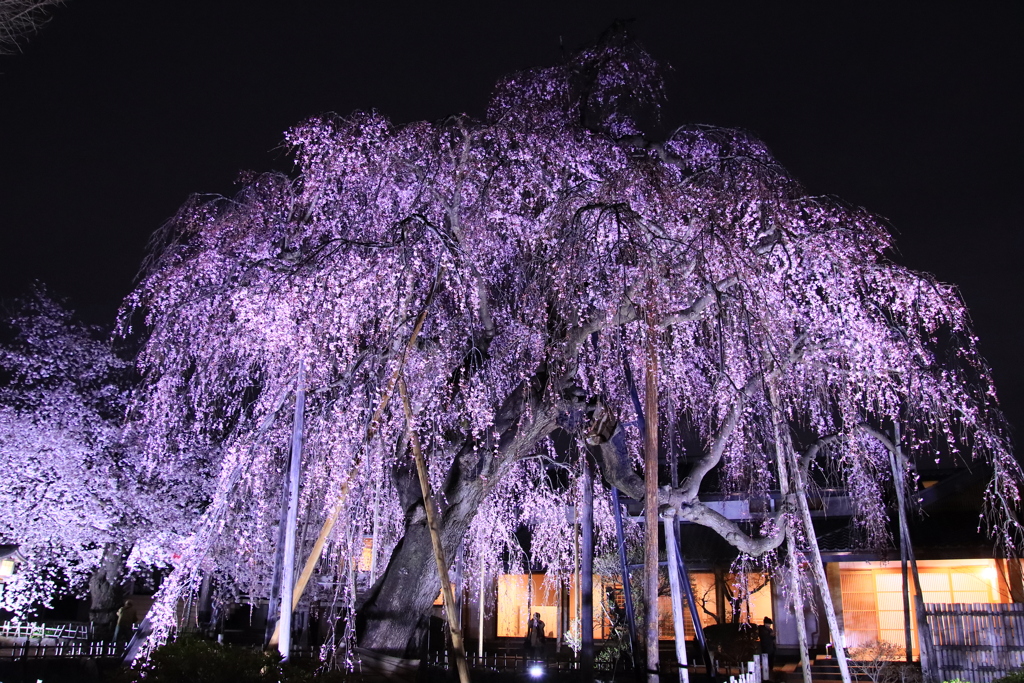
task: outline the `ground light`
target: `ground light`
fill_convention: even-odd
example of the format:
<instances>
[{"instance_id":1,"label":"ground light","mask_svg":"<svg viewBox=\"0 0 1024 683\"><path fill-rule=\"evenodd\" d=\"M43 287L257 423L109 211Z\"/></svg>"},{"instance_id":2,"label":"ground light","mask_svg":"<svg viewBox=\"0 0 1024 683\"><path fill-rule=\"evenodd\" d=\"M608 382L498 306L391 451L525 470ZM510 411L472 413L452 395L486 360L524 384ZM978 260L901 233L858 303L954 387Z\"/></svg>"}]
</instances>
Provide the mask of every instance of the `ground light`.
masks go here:
<instances>
[{"instance_id":1,"label":"ground light","mask_svg":"<svg viewBox=\"0 0 1024 683\"><path fill-rule=\"evenodd\" d=\"M538 679L542 677L544 672L542 666L538 664L533 664L529 666L528 670L530 677L534 679Z\"/></svg>"}]
</instances>

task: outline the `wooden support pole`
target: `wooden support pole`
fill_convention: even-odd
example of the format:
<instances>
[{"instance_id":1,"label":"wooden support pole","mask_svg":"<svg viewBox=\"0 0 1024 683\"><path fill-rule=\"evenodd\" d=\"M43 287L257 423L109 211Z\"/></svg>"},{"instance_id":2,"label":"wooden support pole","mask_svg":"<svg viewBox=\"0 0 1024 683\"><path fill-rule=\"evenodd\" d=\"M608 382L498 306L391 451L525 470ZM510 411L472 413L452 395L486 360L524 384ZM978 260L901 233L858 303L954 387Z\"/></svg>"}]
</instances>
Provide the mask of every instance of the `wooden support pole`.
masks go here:
<instances>
[{"instance_id":1,"label":"wooden support pole","mask_svg":"<svg viewBox=\"0 0 1024 683\"><path fill-rule=\"evenodd\" d=\"M461 628L456 613L456 603L440 534L440 524L439 515L434 503L425 462L418 435L413 426L413 415L404 379L399 378L398 385L406 420L406 427L416 464L427 522L441 584L444 607L451 635L454 657L461 683L469 683L470 679Z\"/></svg>"},{"instance_id":2,"label":"wooden support pole","mask_svg":"<svg viewBox=\"0 0 1024 683\"><path fill-rule=\"evenodd\" d=\"M271 592L268 610L264 641L264 649L277 646L277 627L279 623L281 598L281 579L283 567L285 539L287 530L290 472L285 472L282 481L282 496L277 543L275 547L275 555L271 586Z\"/></svg>"},{"instance_id":3,"label":"wooden support pole","mask_svg":"<svg viewBox=\"0 0 1024 683\"><path fill-rule=\"evenodd\" d=\"M581 630L581 576L580 565L581 551L580 528L580 517L579 510L575 510L573 524L574 548L574 556L573 560L574 578L572 589L572 596L575 600L575 608L570 618L570 634L575 624L576 631L575 636L580 638Z\"/></svg>"},{"instance_id":4,"label":"wooden support pole","mask_svg":"<svg viewBox=\"0 0 1024 683\"><path fill-rule=\"evenodd\" d=\"M911 611L908 569L908 552L906 540L902 530L902 522L901 520L899 545L901 561L902 592L904 615L905 659L907 663L912 663L913 659L912 625L913 619L913 612ZM900 504L900 517L905 513ZM898 480L894 479L894 485L899 486ZM895 471L895 462L891 463Z\"/></svg>"},{"instance_id":5,"label":"wooden support pole","mask_svg":"<svg viewBox=\"0 0 1024 683\"><path fill-rule=\"evenodd\" d=\"M791 529L787 534L787 565L786 570L788 586L793 606L794 616L797 628L798 641L802 678L803 683L812 683L812 677L810 667L807 633L799 566L797 560L797 550Z\"/></svg>"},{"instance_id":6,"label":"wooden support pole","mask_svg":"<svg viewBox=\"0 0 1024 683\"><path fill-rule=\"evenodd\" d=\"M811 574L817 587L825 613L843 683L851 683L851 679L845 645L845 634L839 624L820 553L807 500L807 483L803 476L803 471L791 442L789 427L774 387L770 383L768 388L772 409L776 456L779 467L780 486L785 477L784 472L788 469L788 477L796 494L792 497L795 501L811 554ZM792 533L787 536L787 545L792 554L795 550L795 544L791 543ZM809 681L809 671L805 671L805 679ZM798 614L798 622L803 620L802 614Z\"/></svg>"},{"instance_id":7,"label":"wooden support pole","mask_svg":"<svg viewBox=\"0 0 1024 683\"><path fill-rule=\"evenodd\" d=\"M327 540L331 533L347 500L352 478L362 464L362 451L360 450L342 485L338 497L327 516L316 541L293 590L292 609L297 605L306 586L321 556ZM394 390L404 368L406 357L415 344L424 323L430 305L443 277L444 269L439 267L433 284L419 314L409 339L403 349L397 365L390 379L379 404L369 422L363 441L363 447L373 439L379 426L379 421L394 395ZM280 632L280 620L268 644L272 647L277 644Z\"/></svg>"}]
</instances>

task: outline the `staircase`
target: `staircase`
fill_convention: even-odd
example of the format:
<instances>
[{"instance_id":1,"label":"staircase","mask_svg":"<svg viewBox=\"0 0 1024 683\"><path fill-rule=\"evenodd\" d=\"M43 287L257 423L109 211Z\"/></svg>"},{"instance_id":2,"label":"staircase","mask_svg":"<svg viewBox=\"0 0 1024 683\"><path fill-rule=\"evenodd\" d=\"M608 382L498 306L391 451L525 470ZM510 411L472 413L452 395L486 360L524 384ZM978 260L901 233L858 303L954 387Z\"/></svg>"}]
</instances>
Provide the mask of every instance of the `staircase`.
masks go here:
<instances>
[{"instance_id":1,"label":"staircase","mask_svg":"<svg viewBox=\"0 0 1024 683\"><path fill-rule=\"evenodd\" d=\"M835 658L824 655L817 655L811 665L811 675L813 683L839 683L842 679L838 663ZM791 662L778 667L775 673L774 679L786 683L802 683L802 672L799 662ZM864 672L873 665L868 662L858 662L850 661L851 675L852 680L864 683L870 683L872 678Z\"/></svg>"}]
</instances>

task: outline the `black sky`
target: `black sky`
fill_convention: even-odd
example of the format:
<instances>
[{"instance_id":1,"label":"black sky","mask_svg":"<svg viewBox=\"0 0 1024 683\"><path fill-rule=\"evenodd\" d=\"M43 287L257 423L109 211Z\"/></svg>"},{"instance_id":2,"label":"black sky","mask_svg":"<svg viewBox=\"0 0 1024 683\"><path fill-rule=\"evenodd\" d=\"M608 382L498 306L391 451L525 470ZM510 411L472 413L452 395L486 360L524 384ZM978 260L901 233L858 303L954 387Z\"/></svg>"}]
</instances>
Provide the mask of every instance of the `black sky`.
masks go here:
<instances>
[{"instance_id":1,"label":"black sky","mask_svg":"<svg viewBox=\"0 0 1024 683\"><path fill-rule=\"evenodd\" d=\"M900 262L961 286L1011 422L1024 429L1024 235L1021 230L1024 205L1024 97L1024 5L959 6L816 3L804 5L665 2L348 3L339 1L270 3L235 0L71 0L20 55L0 58L0 298L9 300L40 279L65 296L91 322L109 323L122 297L130 291L149 235L193 192L232 193L240 170L291 169L278 145L284 129L310 115L374 107L398 122L437 119L454 112L482 115L494 80L506 72L558 61L560 40L569 51L593 39L615 19L633 18L632 33L657 57L672 65L667 126L696 122L745 127L763 138L784 165L814 193L833 193L888 218L897 236Z\"/></svg>"}]
</instances>

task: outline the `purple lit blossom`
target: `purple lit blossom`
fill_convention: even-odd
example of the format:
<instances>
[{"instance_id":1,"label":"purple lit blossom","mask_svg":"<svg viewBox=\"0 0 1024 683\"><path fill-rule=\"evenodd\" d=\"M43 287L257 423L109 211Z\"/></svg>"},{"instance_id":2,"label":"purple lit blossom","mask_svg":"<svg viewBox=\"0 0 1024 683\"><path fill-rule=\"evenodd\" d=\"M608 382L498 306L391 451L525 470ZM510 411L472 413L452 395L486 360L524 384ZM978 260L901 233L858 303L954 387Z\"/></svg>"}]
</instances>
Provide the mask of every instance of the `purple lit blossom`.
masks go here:
<instances>
[{"instance_id":1,"label":"purple lit blossom","mask_svg":"<svg viewBox=\"0 0 1024 683\"><path fill-rule=\"evenodd\" d=\"M144 312L147 338L139 363L146 380L137 438L154 470L176 469L200 453L219 472L209 505L156 609L166 634L177 599L192 588L205 562L215 566L221 590L267 596L289 432L291 394L300 359L306 363L309 390L300 513L313 535L333 505L343 508L321 571L345 582L344 564L363 548L357 537L373 534L373 504L383 511L377 544L389 552L418 520L392 478L409 464L402 411L392 402L370 440L366 427L389 387L416 318L437 281L421 334L402 365L439 503L447 511L478 495L480 503L462 518L446 517L445 547L465 545L469 567L523 561L514 552L516 529L532 531L534 559L563 577L572 564L572 533L564 509L579 502L579 462L556 452L550 437L600 397L624 424L635 420L622 357L642 380L648 342L658 355L661 414L692 428L689 477L664 497L689 521L712 526L744 553L773 555L784 526L771 519L759 531L730 526L703 508L704 474L716 470L721 490L760 496L778 488L770 386L799 449L832 436L813 464L860 502L859 522L877 538L884 522L888 453L865 437L860 425L905 424L903 448L912 459L943 452L989 463L996 472L988 493L991 519L1007 544L1020 478L963 305L954 288L889 261L890 235L876 217L831 198L810 196L780 167L762 143L741 131L699 126L680 127L660 143L646 140L627 100L655 107L662 91L653 60L633 46L610 44L581 53L565 65L513 75L499 83L485 121L462 116L397 126L375 112L311 119L285 136L296 158L296 176L260 175L234 198L196 199L186 205L160 235L160 246L126 310ZM611 519L604 482L596 484L598 544L611 544ZM639 465L637 427L625 424L627 455ZM338 591L312 585L311 600L334 600ZM424 589L410 609L422 612L437 589ZM551 462L565 470L566 485L551 485ZM341 592L352 610L355 591Z\"/></svg>"}]
</instances>

